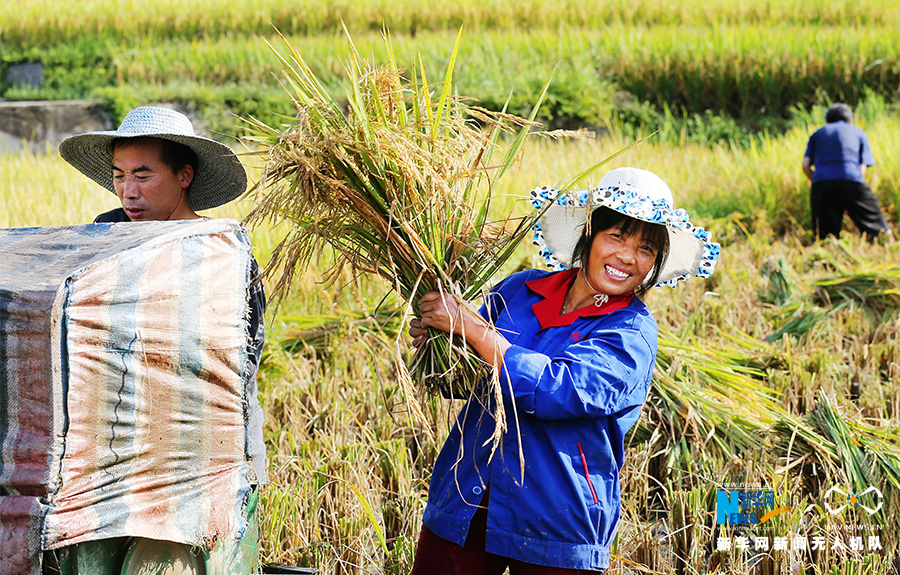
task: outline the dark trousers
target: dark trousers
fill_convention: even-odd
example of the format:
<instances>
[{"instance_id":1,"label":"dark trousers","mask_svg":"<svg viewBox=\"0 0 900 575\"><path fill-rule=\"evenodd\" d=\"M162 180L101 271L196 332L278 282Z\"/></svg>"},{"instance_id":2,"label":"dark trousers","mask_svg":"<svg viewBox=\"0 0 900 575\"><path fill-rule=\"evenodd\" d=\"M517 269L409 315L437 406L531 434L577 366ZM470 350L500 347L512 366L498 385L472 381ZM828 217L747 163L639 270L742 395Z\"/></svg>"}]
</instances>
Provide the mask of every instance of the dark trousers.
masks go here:
<instances>
[{"instance_id":1,"label":"dark trousers","mask_svg":"<svg viewBox=\"0 0 900 575\"><path fill-rule=\"evenodd\" d=\"M827 180L812 183L810 202L813 229L818 239L823 239L828 236L840 237L843 218L845 211L857 227L871 242L881 233L890 233L890 229L882 212L878 201L867 183L844 180Z\"/></svg>"}]
</instances>

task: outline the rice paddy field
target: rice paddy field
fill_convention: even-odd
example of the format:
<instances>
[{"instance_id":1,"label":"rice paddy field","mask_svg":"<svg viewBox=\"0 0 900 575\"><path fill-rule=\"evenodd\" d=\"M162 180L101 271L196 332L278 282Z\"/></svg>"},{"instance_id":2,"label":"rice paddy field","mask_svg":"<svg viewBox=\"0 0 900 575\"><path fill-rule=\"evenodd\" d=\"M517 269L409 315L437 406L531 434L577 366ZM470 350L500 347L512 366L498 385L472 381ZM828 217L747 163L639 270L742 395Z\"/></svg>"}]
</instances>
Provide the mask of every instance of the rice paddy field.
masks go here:
<instances>
[{"instance_id":1,"label":"rice paddy field","mask_svg":"<svg viewBox=\"0 0 900 575\"><path fill-rule=\"evenodd\" d=\"M514 112L524 114L553 75L540 118L552 128L589 128L599 135L588 140L529 138L518 162L492 189L494 217L527 213L524 198L535 185L555 184L654 132L608 165L646 167L667 180L679 204L723 246L719 265L711 279L652 290L645 300L660 324L660 344L653 387L638 424L628 436L621 523L609 573L896 574L900 516L900 243L893 237L866 244L848 221L841 239L815 242L809 229L808 183L799 168L806 142L832 100L850 103L872 143L878 164L866 175L896 233L900 222L900 65L895 31L900 20L898 3L879 0L808 2L800 5L740 0L582 3L571 1L458 0L425 9L413 1L320 2L196 0L187 14L180 3L93 0L77 3L32 0L0 3L0 65L37 58L45 63L45 87L14 87L0 74L0 90L6 99L90 97L104 99L117 120L133 105L161 100L188 109L241 152L252 183L262 178L263 161L253 144L226 137L243 135L250 116L274 123L291 121L292 102L277 80L283 77L276 27L313 67L337 99L343 92L342 60L351 52L342 21L360 53L376 62L385 60L382 26L389 25L398 63L411 63L419 56L433 83L440 78L461 25L463 32L455 79L457 91L493 111L509 101ZM260 385L271 482L262 493L262 560L315 568L324 574L405 574L410 570L432 466L459 404L421 392L424 419L411 416L392 356L409 350L398 302L384 281L346 274L325 282L330 253L324 249L321 261L295 276L288 295L270 307ZM87 222L117 204L116 198L71 168L50 148L0 154L0 227L45 226ZM768 493L772 506L758 506L757 522L719 524L722 492ZM288 229L284 224L256 222L250 231L257 259L265 264ZM527 240L496 275L542 265ZM253 194L203 215L245 219L258 199Z\"/></svg>"}]
</instances>

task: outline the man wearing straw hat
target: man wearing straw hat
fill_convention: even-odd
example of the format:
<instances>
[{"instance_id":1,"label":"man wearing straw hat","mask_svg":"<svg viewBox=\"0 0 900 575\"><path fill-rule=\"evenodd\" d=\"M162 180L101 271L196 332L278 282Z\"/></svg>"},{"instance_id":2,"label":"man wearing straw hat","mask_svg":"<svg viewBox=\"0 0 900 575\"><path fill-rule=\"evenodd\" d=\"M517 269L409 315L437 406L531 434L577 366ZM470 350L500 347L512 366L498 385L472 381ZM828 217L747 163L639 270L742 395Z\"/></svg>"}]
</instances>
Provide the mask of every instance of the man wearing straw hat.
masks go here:
<instances>
[{"instance_id":1,"label":"man wearing straw hat","mask_svg":"<svg viewBox=\"0 0 900 575\"><path fill-rule=\"evenodd\" d=\"M60 143L59 152L66 161L97 183L117 195L122 206L95 217L94 223L179 220L201 218L196 212L222 205L240 196L246 188L247 178L243 165L230 147L211 139L196 135L191 122L185 115L165 107L143 106L130 110L117 130L85 133L72 136ZM249 448L252 466L260 484L266 483L265 449L262 432L263 413L259 404L256 378L264 341L263 314L267 303L261 281L253 281L248 292L249 306L250 370L248 395L249 405ZM253 278L259 278L259 266L251 256Z\"/></svg>"}]
</instances>

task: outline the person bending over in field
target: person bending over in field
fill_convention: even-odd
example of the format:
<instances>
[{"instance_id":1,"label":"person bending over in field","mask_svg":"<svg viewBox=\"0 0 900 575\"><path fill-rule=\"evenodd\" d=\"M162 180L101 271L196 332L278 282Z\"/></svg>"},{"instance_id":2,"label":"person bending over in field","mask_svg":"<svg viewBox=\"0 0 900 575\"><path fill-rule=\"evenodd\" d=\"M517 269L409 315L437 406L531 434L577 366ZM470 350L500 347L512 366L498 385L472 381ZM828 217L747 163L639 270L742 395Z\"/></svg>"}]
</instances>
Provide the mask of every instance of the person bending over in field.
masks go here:
<instances>
[{"instance_id":1,"label":"person bending over in field","mask_svg":"<svg viewBox=\"0 0 900 575\"><path fill-rule=\"evenodd\" d=\"M425 341L428 327L460 335L487 363L499 362L505 414L513 414L497 453L491 453L494 408L482 397L464 405L435 463L412 575L500 575L508 568L511 575L539 575L589 573L606 570L620 515L619 470L623 468L625 434L637 421L651 383L657 349L657 323L639 297L655 285L671 285L692 275L707 277L713 270L720 250L705 231L690 225L686 211L674 209L670 188L654 172L621 167L604 175L595 189L560 198L557 191L544 186L531 192L535 207L551 202L536 228L535 241L548 264L560 271L528 270L506 277L487 294L479 317L451 297L432 292L424 295L408 331L415 346ZM519 454L524 459L524 471L519 468Z\"/></svg>"},{"instance_id":2,"label":"person bending over in field","mask_svg":"<svg viewBox=\"0 0 900 575\"><path fill-rule=\"evenodd\" d=\"M122 206L96 216L95 223L193 219L200 218L197 212L222 205L240 196L246 188L247 178L243 165L231 148L224 144L195 134L191 121L183 114L167 108L151 106L143 106L130 110L117 130L85 133L72 136L60 143L59 152L65 160L94 181L117 195ZM258 484L265 484L267 479L263 433L263 413L259 404L256 378L264 342L263 314L267 303L257 263L251 255L251 274L254 280L248 293L250 311L249 326L251 372L248 393L249 407L250 459Z\"/></svg>"},{"instance_id":3,"label":"person bending over in field","mask_svg":"<svg viewBox=\"0 0 900 575\"><path fill-rule=\"evenodd\" d=\"M874 166L875 161L866 133L853 124L853 114L850 107L842 103L836 103L829 107L826 113L826 125L815 131L809 139L802 163L802 170L811 182L810 204L813 230L819 240L829 236L840 237L843 218L845 211L860 231L871 243L882 233L890 235L891 231L880 207L878 200L864 179L867 167Z\"/></svg>"}]
</instances>

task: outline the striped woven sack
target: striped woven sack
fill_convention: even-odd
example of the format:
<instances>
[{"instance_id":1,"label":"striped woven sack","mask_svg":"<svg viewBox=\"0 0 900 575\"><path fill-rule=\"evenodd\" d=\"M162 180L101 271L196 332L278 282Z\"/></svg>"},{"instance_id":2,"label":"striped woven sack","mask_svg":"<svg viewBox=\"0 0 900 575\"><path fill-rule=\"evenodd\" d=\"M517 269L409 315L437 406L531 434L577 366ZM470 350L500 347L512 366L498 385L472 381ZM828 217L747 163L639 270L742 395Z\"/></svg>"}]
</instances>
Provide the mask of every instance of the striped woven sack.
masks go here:
<instances>
[{"instance_id":1,"label":"striped woven sack","mask_svg":"<svg viewBox=\"0 0 900 575\"><path fill-rule=\"evenodd\" d=\"M40 573L42 552L89 540L129 536L162 539L208 548L226 537L240 537L246 525L241 512L250 488L247 436L248 337L247 331L250 248L245 231L235 220L203 219L174 222L143 222L0 230L0 573Z\"/></svg>"}]
</instances>

